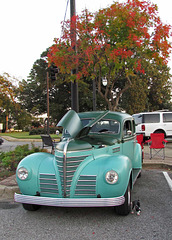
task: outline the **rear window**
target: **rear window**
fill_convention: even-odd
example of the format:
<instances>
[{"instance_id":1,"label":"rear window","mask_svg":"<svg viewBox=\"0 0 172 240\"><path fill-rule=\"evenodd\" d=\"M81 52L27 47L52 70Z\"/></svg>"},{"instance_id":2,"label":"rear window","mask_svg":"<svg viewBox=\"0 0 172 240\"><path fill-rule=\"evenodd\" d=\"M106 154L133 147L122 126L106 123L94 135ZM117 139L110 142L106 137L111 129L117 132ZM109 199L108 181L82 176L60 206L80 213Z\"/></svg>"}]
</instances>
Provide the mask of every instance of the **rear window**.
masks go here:
<instances>
[{"instance_id":1,"label":"rear window","mask_svg":"<svg viewBox=\"0 0 172 240\"><path fill-rule=\"evenodd\" d=\"M143 117L143 123L159 123L160 121L160 114L144 114Z\"/></svg>"},{"instance_id":2,"label":"rear window","mask_svg":"<svg viewBox=\"0 0 172 240\"><path fill-rule=\"evenodd\" d=\"M172 122L172 113L164 113L163 116L163 122Z\"/></svg>"}]
</instances>

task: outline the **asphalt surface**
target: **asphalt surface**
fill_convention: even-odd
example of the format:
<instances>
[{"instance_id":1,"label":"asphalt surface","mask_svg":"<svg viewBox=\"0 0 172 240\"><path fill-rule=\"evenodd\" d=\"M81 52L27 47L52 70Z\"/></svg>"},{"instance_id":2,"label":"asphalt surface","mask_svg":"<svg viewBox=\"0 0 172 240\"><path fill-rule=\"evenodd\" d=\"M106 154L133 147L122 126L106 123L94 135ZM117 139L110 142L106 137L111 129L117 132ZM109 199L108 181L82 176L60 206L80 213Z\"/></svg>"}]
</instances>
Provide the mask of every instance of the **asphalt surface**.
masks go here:
<instances>
[{"instance_id":1,"label":"asphalt surface","mask_svg":"<svg viewBox=\"0 0 172 240\"><path fill-rule=\"evenodd\" d=\"M113 240L168 240L172 239L172 206L171 202L172 198L172 193L165 179L161 170L157 170L143 169L141 178L137 179L131 196L133 201L139 198L141 206L141 215L137 216L135 212L124 217L114 213L113 207L101 208L68 208L50 207L42 206L38 211L34 212L25 211L21 204L16 203L12 200L7 201L7 200L0 201L0 239L5 240L31 240L43 240L41 239L50 240Z\"/></svg>"},{"instance_id":2,"label":"asphalt surface","mask_svg":"<svg viewBox=\"0 0 172 240\"><path fill-rule=\"evenodd\" d=\"M34 144L34 146L38 147L42 147L42 141L40 140L35 140L31 139L30 141L27 139L16 139L9 137L5 137L5 138L3 137L4 142L2 143L4 144L0 145L0 152L6 152L14 150L17 146L22 145L28 144L31 147L32 144Z\"/></svg>"}]
</instances>

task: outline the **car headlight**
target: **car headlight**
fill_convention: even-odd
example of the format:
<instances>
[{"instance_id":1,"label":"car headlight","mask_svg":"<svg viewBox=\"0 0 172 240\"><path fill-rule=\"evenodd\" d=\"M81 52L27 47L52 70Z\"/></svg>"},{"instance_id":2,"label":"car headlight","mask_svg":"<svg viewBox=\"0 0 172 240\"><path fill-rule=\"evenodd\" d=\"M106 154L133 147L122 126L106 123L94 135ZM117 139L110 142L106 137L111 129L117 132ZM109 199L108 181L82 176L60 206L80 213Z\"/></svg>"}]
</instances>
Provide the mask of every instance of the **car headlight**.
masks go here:
<instances>
[{"instance_id":1,"label":"car headlight","mask_svg":"<svg viewBox=\"0 0 172 240\"><path fill-rule=\"evenodd\" d=\"M107 172L105 176L106 182L110 184L115 184L118 180L118 176L117 172L113 171L115 170L111 170Z\"/></svg>"},{"instance_id":2,"label":"car headlight","mask_svg":"<svg viewBox=\"0 0 172 240\"><path fill-rule=\"evenodd\" d=\"M18 169L17 174L17 175L20 180L24 180L28 178L28 170L26 168L22 167Z\"/></svg>"}]
</instances>

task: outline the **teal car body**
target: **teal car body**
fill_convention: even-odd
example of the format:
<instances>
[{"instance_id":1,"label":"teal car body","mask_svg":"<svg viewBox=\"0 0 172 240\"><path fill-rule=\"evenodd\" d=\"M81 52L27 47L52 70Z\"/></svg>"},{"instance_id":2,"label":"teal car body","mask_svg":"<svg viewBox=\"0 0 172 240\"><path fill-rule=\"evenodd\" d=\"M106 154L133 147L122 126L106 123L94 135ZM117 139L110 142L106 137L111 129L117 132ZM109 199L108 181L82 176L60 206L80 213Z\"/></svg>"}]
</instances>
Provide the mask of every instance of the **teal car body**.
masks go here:
<instances>
[{"instance_id":1,"label":"teal car body","mask_svg":"<svg viewBox=\"0 0 172 240\"><path fill-rule=\"evenodd\" d=\"M15 201L22 203L25 210L35 210L42 205L64 207L99 207L114 206L118 214L126 215L130 212L131 204L131 191L137 178L141 172L142 164L142 153L141 146L136 142L135 125L134 120L129 114L109 111L77 113L71 109L60 121L56 126L63 127L63 136L60 142L56 144L55 150L54 154L40 152L32 154L24 158L18 165L16 175L17 181L21 194L15 194Z\"/></svg>"}]
</instances>

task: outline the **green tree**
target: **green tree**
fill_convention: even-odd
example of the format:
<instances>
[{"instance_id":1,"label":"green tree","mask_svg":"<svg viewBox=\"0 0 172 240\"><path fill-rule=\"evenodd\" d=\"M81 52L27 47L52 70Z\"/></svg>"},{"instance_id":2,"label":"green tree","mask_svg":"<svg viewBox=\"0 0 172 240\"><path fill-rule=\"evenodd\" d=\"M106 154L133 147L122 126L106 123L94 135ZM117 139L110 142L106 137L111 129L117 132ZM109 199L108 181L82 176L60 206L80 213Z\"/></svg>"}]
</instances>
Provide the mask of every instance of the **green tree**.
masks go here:
<instances>
[{"instance_id":1,"label":"green tree","mask_svg":"<svg viewBox=\"0 0 172 240\"><path fill-rule=\"evenodd\" d=\"M43 114L47 112L47 71L49 71L48 66L47 59L47 55L48 49L41 54L40 59L36 60L30 72L29 77L26 82L23 80L20 84L20 91L19 98L22 106L34 115L39 115ZM49 76L49 100L50 116L53 122L57 122L57 119L61 118L70 106L70 83L64 83L62 74L58 74L55 81L51 81L51 76Z\"/></svg>"},{"instance_id":2,"label":"green tree","mask_svg":"<svg viewBox=\"0 0 172 240\"><path fill-rule=\"evenodd\" d=\"M12 77L7 73L2 74L4 75L0 75L0 104L1 120L4 124L4 128L6 125L6 121L8 117L8 127L16 125L18 129L23 129L26 125L30 123L31 119L31 116L23 109L22 108L18 100L18 88L17 86L18 80L13 77Z\"/></svg>"},{"instance_id":3,"label":"green tree","mask_svg":"<svg viewBox=\"0 0 172 240\"><path fill-rule=\"evenodd\" d=\"M129 113L132 114L139 112L148 111L152 111L164 109L170 109L171 90L172 90L171 85L170 77L171 77L170 73L170 69L165 65L158 65L154 63L145 62L144 65L145 73L144 75L140 75L138 74L133 77L132 78L132 84L128 91L124 93L122 97L119 105Z\"/></svg>"},{"instance_id":4,"label":"green tree","mask_svg":"<svg viewBox=\"0 0 172 240\"><path fill-rule=\"evenodd\" d=\"M20 91L19 98L21 103L23 107L27 109L31 114L36 115L41 114L46 112L46 73L47 65L45 57L47 53L48 52L43 52L40 59L36 60L30 72L29 76L27 80L28 81L24 80L20 83Z\"/></svg>"},{"instance_id":5,"label":"green tree","mask_svg":"<svg viewBox=\"0 0 172 240\"><path fill-rule=\"evenodd\" d=\"M50 65L52 62L58 67L60 72L65 74L65 82L77 80L80 84L86 80L96 79L99 94L106 102L110 110L116 110L120 102L122 96L132 85L137 84L132 81L141 80L145 74L144 63L146 62L157 65L166 65L169 55L171 49L171 45L169 41L171 26L162 23L158 15L157 6L150 3L150 1L129 0L125 3L120 3L116 2L109 7L101 10L95 13L91 13L86 10L79 16L74 16L71 22L67 21L63 23L63 35L60 39L56 39L54 44L50 49L48 56ZM76 25L76 52L71 42L71 34L70 29L74 29ZM107 77L107 85L105 88L102 84L102 77ZM77 75L71 75L71 69L77 69Z\"/></svg>"},{"instance_id":6,"label":"green tree","mask_svg":"<svg viewBox=\"0 0 172 240\"><path fill-rule=\"evenodd\" d=\"M170 78L171 76L169 72L171 70L165 65L155 65L157 66L152 66L149 81L149 88L148 99L149 104L147 107L148 110L151 111L159 110L163 109L167 109L171 108L170 103L171 98L172 84Z\"/></svg>"}]
</instances>

